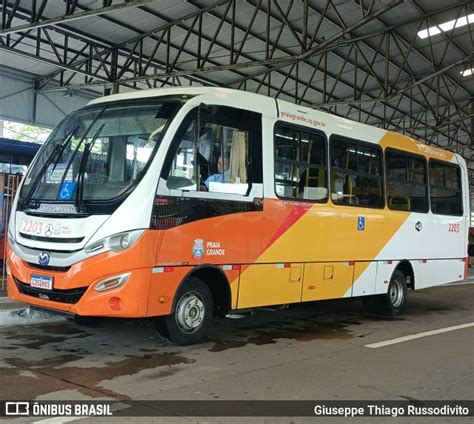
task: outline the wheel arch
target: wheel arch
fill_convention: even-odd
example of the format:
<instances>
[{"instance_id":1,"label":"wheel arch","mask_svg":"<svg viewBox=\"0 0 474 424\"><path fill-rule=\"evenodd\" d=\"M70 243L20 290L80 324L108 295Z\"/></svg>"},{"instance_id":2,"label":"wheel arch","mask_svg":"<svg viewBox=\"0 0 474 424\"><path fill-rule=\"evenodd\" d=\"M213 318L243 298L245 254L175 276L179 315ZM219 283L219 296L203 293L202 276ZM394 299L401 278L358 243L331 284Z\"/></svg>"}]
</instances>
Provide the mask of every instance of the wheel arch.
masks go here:
<instances>
[{"instance_id":1,"label":"wheel arch","mask_svg":"<svg viewBox=\"0 0 474 424\"><path fill-rule=\"evenodd\" d=\"M213 297L214 307L214 315L221 316L225 316L231 308L231 290L229 281L223 270L217 266L210 264L203 264L193 268L184 276L177 289L173 301L173 310L175 308L178 296L177 295L181 289L186 284L186 280L192 277L197 278L207 285Z\"/></svg>"},{"instance_id":2,"label":"wheel arch","mask_svg":"<svg viewBox=\"0 0 474 424\"><path fill-rule=\"evenodd\" d=\"M399 262L394 271L399 270L405 275L406 279L407 288L409 288L413 290L415 290L415 276L414 269L412 265L409 260L403 260Z\"/></svg>"}]
</instances>

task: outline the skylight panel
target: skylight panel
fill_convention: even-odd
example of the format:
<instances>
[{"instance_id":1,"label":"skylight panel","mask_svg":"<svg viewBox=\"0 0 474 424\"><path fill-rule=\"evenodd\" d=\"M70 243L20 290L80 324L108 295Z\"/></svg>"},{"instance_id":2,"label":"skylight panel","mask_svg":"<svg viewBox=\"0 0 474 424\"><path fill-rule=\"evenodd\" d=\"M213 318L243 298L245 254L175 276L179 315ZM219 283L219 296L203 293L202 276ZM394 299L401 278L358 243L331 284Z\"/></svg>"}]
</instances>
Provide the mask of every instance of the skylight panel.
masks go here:
<instances>
[{"instance_id":1,"label":"skylight panel","mask_svg":"<svg viewBox=\"0 0 474 424\"><path fill-rule=\"evenodd\" d=\"M422 39L434 36L443 32L451 31L452 30L458 28L474 23L474 14L469 14L471 15L464 16L457 19L446 22L439 25L436 25L420 31L416 34Z\"/></svg>"}]
</instances>

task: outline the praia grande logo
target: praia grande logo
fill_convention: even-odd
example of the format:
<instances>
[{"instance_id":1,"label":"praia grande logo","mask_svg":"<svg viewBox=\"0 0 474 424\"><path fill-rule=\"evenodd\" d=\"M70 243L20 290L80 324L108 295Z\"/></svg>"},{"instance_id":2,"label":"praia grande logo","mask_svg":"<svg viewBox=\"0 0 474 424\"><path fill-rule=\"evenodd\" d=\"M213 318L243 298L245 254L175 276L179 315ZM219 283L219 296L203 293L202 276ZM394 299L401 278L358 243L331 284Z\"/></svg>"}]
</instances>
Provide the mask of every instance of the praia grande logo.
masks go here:
<instances>
[{"instance_id":1,"label":"praia grande logo","mask_svg":"<svg viewBox=\"0 0 474 424\"><path fill-rule=\"evenodd\" d=\"M204 240L202 239L195 239L193 243L192 251L192 255L194 259L199 259L203 258L204 254Z\"/></svg>"},{"instance_id":2,"label":"praia grande logo","mask_svg":"<svg viewBox=\"0 0 474 424\"><path fill-rule=\"evenodd\" d=\"M46 252L40 252L38 256L38 264L42 266L46 266L49 264L50 260L50 255Z\"/></svg>"}]
</instances>

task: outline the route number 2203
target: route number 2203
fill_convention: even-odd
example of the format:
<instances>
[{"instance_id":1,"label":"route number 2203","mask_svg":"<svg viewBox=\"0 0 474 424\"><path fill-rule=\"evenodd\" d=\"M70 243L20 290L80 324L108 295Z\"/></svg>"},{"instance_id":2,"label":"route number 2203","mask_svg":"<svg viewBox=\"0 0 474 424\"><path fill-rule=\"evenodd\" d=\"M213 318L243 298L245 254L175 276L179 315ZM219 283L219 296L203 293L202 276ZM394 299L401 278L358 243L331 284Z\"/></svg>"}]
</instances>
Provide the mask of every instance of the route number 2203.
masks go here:
<instances>
[{"instance_id":1,"label":"route number 2203","mask_svg":"<svg viewBox=\"0 0 474 424\"><path fill-rule=\"evenodd\" d=\"M23 226L21 232L28 234L36 235L40 235L42 233L43 227L43 223L38 222L29 220L25 220L23 224Z\"/></svg>"},{"instance_id":2,"label":"route number 2203","mask_svg":"<svg viewBox=\"0 0 474 424\"><path fill-rule=\"evenodd\" d=\"M460 225L458 224L449 224L449 227L448 232L452 232L459 233L460 231Z\"/></svg>"}]
</instances>

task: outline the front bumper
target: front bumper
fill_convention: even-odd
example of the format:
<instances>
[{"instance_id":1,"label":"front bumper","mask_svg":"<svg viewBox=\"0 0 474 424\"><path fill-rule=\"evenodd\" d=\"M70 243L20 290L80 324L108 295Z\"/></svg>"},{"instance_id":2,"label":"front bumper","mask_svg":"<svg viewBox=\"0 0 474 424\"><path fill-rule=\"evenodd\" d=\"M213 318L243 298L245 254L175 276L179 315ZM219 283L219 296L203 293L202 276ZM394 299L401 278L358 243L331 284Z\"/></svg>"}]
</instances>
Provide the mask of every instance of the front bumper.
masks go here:
<instances>
[{"instance_id":1,"label":"front bumper","mask_svg":"<svg viewBox=\"0 0 474 424\"><path fill-rule=\"evenodd\" d=\"M7 259L9 274L7 278L7 286L8 296L13 300L19 301L40 307L77 315L132 318L141 318L147 316L149 290L152 271L151 263L154 259L150 258L150 265L146 263L149 256L150 247L146 240L141 240L135 246L122 252L115 253L110 251L89 258L74 264L65 271L38 267L22 260L16 252L8 248ZM130 277L126 283L119 287L100 292L95 290L96 285L106 278L119 275L124 273L130 273ZM32 275L48 276L53 278L53 291L31 288L30 281Z\"/></svg>"}]
</instances>

